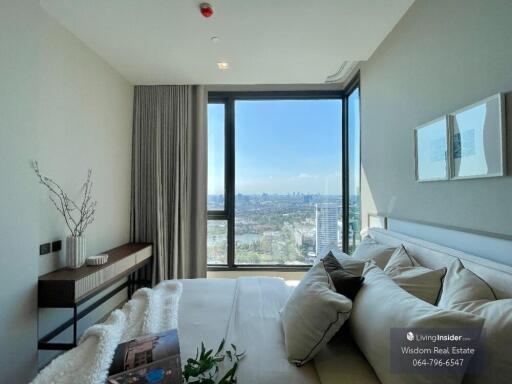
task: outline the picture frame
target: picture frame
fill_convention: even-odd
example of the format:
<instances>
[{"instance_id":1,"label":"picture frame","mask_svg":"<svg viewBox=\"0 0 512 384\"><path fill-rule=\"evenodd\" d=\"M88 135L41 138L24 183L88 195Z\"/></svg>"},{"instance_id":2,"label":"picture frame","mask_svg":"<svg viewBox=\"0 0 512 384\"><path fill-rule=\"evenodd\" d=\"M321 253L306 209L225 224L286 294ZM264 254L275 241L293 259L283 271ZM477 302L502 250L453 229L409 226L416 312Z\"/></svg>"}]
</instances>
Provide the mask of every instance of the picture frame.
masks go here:
<instances>
[{"instance_id":1,"label":"picture frame","mask_svg":"<svg viewBox=\"0 0 512 384\"><path fill-rule=\"evenodd\" d=\"M448 114L449 126L450 179L455 180L506 176L506 133L505 96L502 92Z\"/></svg>"},{"instance_id":2,"label":"picture frame","mask_svg":"<svg viewBox=\"0 0 512 384\"><path fill-rule=\"evenodd\" d=\"M447 116L442 116L415 128L414 132L415 150L415 174L417 182L425 182L449 180L450 176L449 155L449 125Z\"/></svg>"}]
</instances>

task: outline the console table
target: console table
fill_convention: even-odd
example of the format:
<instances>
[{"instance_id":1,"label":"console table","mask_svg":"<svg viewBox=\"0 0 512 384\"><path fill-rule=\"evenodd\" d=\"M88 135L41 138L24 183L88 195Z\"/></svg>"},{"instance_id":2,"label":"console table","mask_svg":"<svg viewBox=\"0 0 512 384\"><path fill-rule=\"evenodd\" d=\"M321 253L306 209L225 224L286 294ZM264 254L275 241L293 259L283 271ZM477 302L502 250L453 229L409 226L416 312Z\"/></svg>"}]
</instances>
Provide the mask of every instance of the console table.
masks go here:
<instances>
[{"instance_id":1,"label":"console table","mask_svg":"<svg viewBox=\"0 0 512 384\"><path fill-rule=\"evenodd\" d=\"M77 345L77 324L79 320L122 290L127 288L129 299L136 288L143 286L150 286L151 274L152 248L151 244L141 243L129 243L105 252L109 255L107 263L97 266L83 266L77 269L63 268L53 272L40 276L38 282L38 308L70 308L73 312L72 318L38 340L38 350L68 350ZM79 306L102 292L125 277L127 281L120 285L85 308L78 312ZM70 326L73 326L73 343L55 343L49 342ZM134 272L144 269L144 279L134 279Z\"/></svg>"}]
</instances>

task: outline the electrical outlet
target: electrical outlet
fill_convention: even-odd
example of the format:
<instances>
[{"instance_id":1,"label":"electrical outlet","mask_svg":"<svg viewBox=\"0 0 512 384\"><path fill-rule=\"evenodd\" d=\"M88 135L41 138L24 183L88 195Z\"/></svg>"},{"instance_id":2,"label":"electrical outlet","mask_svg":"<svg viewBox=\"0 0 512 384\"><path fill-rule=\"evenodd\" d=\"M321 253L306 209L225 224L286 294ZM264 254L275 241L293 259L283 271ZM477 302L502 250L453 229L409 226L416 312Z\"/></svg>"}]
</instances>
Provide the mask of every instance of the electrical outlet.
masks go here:
<instances>
[{"instance_id":1,"label":"electrical outlet","mask_svg":"<svg viewBox=\"0 0 512 384\"><path fill-rule=\"evenodd\" d=\"M52 242L51 247L51 252L56 252L61 250L62 248L62 242L63 241L60 240Z\"/></svg>"},{"instance_id":2,"label":"electrical outlet","mask_svg":"<svg viewBox=\"0 0 512 384\"><path fill-rule=\"evenodd\" d=\"M45 244L41 244L40 247L39 251L41 256L44 255L45 255L51 252L51 244L49 243L43 243Z\"/></svg>"}]
</instances>

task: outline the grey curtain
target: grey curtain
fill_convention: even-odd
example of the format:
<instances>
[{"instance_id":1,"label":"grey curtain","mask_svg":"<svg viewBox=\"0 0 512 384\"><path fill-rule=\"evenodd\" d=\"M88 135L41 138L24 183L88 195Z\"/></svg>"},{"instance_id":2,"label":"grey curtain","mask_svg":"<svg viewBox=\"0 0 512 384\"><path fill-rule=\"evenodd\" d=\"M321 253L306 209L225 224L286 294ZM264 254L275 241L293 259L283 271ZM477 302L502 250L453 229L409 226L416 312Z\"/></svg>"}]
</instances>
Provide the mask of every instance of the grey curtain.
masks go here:
<instances>
[{"instance_id":1,"label":"grey curtain","mask_svg":"<svg viewBox=\"0 0 512 384\"><path fill-rule=\"evenodd\" d=\"M132 158L131 240L137 242L153 242L153 283L168 279L206 277L207 185L207 165L206 98L204 86L135 86L134 100Z\"/></svg>"}]
</instances>

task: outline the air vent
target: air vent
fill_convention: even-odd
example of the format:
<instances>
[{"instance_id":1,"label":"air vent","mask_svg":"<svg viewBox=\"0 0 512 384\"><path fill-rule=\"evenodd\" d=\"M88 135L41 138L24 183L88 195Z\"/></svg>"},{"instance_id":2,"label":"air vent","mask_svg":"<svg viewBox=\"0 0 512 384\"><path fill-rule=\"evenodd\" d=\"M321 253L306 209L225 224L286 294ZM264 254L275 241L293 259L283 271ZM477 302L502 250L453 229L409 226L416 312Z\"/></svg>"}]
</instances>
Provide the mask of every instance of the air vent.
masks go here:
<instances>
[{"instance_id":1,"label":"air vent","mask_svg":"<svg viewBox=\"0 0 512 384\"><path fill-rule=\"evenodd\" d=\"M331 75L327 76L325 83L341 83L345 81L355 68L357 66L358 62L359 61L344 61L339 68L338 71Z\"/></svg>"}]
</instances>

